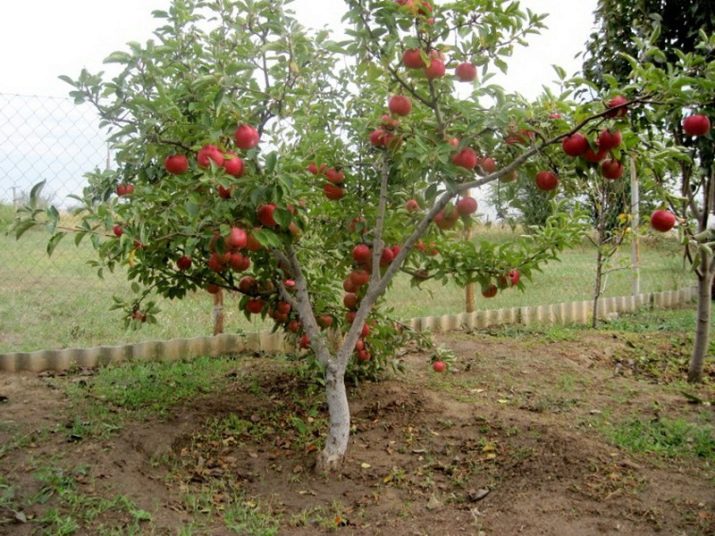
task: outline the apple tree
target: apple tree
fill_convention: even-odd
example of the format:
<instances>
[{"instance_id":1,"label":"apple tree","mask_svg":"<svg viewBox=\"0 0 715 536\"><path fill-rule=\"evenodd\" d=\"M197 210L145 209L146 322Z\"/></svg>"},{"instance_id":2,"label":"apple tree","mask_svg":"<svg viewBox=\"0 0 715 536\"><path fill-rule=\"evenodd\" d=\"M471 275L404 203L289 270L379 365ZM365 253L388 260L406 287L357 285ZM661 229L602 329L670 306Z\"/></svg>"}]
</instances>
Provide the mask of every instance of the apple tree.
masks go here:
<instances>
[{"instance_id":1,"label":"apple tree","mask_svg":"<svg viewBox=\"0 0 715 536\"><path fill-rule=\"evenodd\" d=\"M82 73L75 79L66 77L76 101L95 105L116 154L116 169L91 174L77 226L64 226L53 206L44 211L30 204L17 222L17 235L33 225L48 224L53 233L48 250L68 234L91 241L98 254L98 269L125 268L136 295L115 300L134 324L156 320L151 295L180 299L196 291L240 293L244 312L270 318L320 362L328 402L329 430L317 467L328 470L341 464L349 442L350 415L344 379L347 366L368 366L394 349L384 342L391 325L385 314L385 293L400 272L418 285L428 279L480 285L485 298L511 287L523 288L531 273L582 236L584 221L555 202L552 215L533 233L499 245L481 237L465 243L460 230L472 222L478 206L468 192L500 179L535 184L548 204L557 190L576 196L580 190L579 163L564 155L561 144L592 124L605 129L644 99L635 93L626 101L615 91L574 107L568 99L572 89L531 104L487 82L494 69L505 69L504 57L543 26L543 17L521 9L517 2L501 0L461 0L438 5L426 0L347 0L344 19L349 27L345 41L333 41L327 31L309 33L292 18L287 0L174 0L169 9L153 13L160 22L152 40L109 55L107 62L120 65L118 75Z\"/></svg>"}]
</instances>

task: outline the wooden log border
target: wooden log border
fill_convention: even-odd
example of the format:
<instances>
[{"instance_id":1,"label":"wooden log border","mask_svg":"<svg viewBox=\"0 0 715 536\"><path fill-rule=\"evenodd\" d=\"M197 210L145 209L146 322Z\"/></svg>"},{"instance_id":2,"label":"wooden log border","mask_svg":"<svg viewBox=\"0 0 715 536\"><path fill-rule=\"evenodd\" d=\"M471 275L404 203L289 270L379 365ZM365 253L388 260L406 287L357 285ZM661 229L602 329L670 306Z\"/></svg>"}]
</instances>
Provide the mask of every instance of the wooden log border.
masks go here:
<instances>
[{"instance_id":1,"label":"wooden log border","mask_svg":"<svg viewBox=\"0 0 715 536\"><path fill-rule=\"evenodd\" d=\"M93 368L110 364L129 362L163 361L167 362L204 356L216 357L222 355L245 352L260 352L270 354L288 353L296 349L282 333L259 332L242 335L233 334L162 341L150 341L118 346L102 346L93 348L49 350L0 354L0 372L22 372L62 371L73 368ZM592 301L587 300L568 303L476 311L472 313L415 318L405 323L414 330L441 333L463 329L478 329L494 326L519 324L527 326L535 324L563 325L570 324L584 324L590 321ZM603 298L599 305L598 317L605 318L614 313L631 313L643 308L654 309L671 308L691 303L697 299L696 287L630 296Z\"/></svg>"}]
</instances>

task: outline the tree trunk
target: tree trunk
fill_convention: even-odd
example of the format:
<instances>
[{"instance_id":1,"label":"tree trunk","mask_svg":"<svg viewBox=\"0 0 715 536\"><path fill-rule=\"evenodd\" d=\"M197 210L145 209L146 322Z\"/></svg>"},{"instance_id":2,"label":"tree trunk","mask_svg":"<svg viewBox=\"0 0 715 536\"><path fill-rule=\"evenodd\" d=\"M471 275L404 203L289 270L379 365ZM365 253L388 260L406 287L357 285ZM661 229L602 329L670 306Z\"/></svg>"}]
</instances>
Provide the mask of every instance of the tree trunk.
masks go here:
<instances>
[{"instance_id":1,"label":"tree trunk","mask_svg":"<svg viewBox=\"0 0 715 536\"><path fill-rule=\"evenodd\" d=\"M708 271L710 260L708 256L703 255L701 263L702 276L698 276L698 305L697 312L695 341L688 372L688 382L693 383L697 383L702 381L704 362L709 344L709 336L711 316L711 288L715 274L715 272Z\"/></svg>"},{"instance_id":2,"label":"tree trunk","mask_svg":"<svg viewBox=\"0 0 715 536\"><path fill-rule=\"evenodd\" d=\"M326 369L326 391L329 414L329 429L325 447L318 457L317 470L321 472L329 472L335 470L341 465L347 450L350 428L350 413L344 379L344 371L339 370L332 362Z\"/></svg>"}]
</instances>

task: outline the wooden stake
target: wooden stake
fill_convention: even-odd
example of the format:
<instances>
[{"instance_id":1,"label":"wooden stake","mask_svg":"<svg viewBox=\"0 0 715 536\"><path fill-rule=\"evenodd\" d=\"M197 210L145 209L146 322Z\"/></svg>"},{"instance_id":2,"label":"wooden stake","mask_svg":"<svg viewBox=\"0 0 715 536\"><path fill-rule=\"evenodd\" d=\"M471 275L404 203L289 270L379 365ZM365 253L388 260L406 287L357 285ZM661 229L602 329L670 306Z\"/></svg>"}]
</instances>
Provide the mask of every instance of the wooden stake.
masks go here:
<instances>
[{"instance_id":1,"label":"wooden stake","mask_svg":"<svg viewBox=\"0 0 715 536\"><path fill-rule=\"evenodd\" d=\"M213 334L216 335L222 334L224 331L224 314L223 310L224 300L224 293L222 288L221 290L212 296L214 296L214 306L213 311L214 327Z\"/></svg>"}]
</instances>

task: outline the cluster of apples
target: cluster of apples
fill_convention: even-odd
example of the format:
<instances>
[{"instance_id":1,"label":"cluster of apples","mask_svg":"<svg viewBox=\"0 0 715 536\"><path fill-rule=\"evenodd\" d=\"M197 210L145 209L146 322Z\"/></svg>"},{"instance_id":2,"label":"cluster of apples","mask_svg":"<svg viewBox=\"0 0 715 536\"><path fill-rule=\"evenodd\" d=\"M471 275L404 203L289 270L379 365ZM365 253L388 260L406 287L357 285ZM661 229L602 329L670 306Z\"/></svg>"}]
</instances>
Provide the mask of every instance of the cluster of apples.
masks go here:
<instances>
[{"instance_id":1,"label":"cluster of apples","mask_svg":"<svg viewBox=\"0 0 715 536\"><path fill-rule=\"evenodd\" d=\"M245 170L245 162L234 152L221 150L218 146L211 144L206 144L196 153L196 163L199 168L206 169L210 168L212 164L222 169L229 175L235 178L243 177ZM260 140L260 135L256 128L242 123L236 129L234 135L235 144L238 149L247 150L255 148ZM164 164L166 171L173 175L182 175L190 169L190 163L188 157L183 154L173 154L166 157ZM220 197L226 199L231 197L231 189L218 185L217 190Z\"/></svg>"},{"instance_id":2,"label":"cluster of apples","mask_svg":"<svg viewBox=\"0 0 715 536\"><path fill-rule=\"evenodd\" d=\"M132 195L134 191L134 185L129 183L119 183L116 188L116 193L119 197L123 197Z\"/></svg>"},{"instance_id":3,"label":"cluster of apples","mask_svg":"<svg viewBox=\"0 0 715 536\"><path fill-rule=\"evenodd\" d=\"M468 218L477 211L478 205L477 200L470 196L464 195L457 201L456 205L451 203L446 206L435 215L434 222L437 227L442 230L447 230L452 229L460 218Z\"/></svg>"},{"instance_id":4,"label":"cluster of apples","mask_svg":"<svg viewBox=\"0 0 715 536\"><path fill-rule=\"evenodd\" d=\"M377 148L385 148L396 149L402 144L402 138L396 132L400 124L398 117L406 117L412 112L412 102L409 97L402 95L394 95L389 98L388 103L388 108L391 115L386 114L382 116L381 125L370 133L369 138L371 145Z\"/></svg>"},{"instance_id":5,"label":"cluster of apples","mask_svg":"<svg viewBox=\"0 0 715 536\"><path fill-rule=\"evenodd\" d=\"M435 80L445 76L447 69L446 65L447 61L446 56L440 50L432 49L427 51L416 48L411 48L404 51L402 55L402 64L407 68L413 70L421 70L425 77L429 80ZM461 82L471 82L475 80L477 76L477 68L472 62L461 62L455 68L454 73L457 80Z\"/></svg>"},{"instance_id":6,"label":"cluster of apples","mask_svg":"<svg viewBox=\"0 0 715 536\"><path fill-rule=\"evenodd\" d=\"M323 177L327 180L323 187L323 192L327 199L335 201L340 200L345 194L344 181L345 183L345 174L341 169L333 167L328 167L327 164L318 164L311 162L307 169L312 175Z\"/></svg>"}]
</instances>

